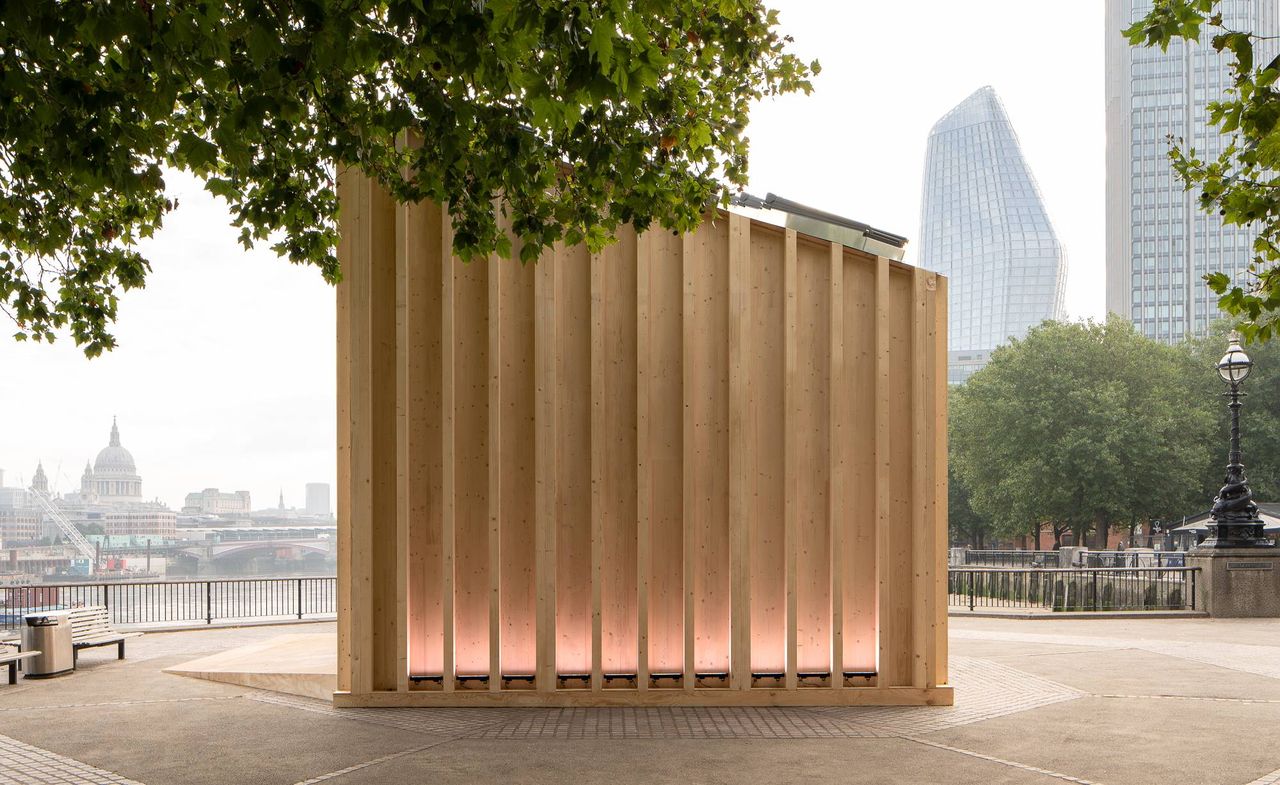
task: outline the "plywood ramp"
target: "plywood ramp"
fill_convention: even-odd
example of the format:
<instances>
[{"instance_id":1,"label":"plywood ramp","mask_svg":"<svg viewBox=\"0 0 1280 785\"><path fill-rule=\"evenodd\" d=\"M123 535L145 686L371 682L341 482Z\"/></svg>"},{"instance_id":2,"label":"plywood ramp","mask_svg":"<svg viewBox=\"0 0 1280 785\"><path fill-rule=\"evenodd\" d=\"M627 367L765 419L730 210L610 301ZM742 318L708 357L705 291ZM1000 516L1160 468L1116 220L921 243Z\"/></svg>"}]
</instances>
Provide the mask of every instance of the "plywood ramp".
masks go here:
<instances>
[{"instance_id":1,"label":"plywood ramp","mask_svg":"<svg viewBox=\"0 0 1280 785\"><path fill-rule=\"evenodd\" d=\"M945 280L894 261L734 214L714 213L690 235L623 229L616 243L595 254L580 246L556 246L531 265L499 257L465 263L452 256L449 216L439 205L397 206L365 177L349 170L340 176L343 281L338 290L339 576L338 705L886 705L951 703L946 677L945 552Z\"/></svg>"}]
</instances>

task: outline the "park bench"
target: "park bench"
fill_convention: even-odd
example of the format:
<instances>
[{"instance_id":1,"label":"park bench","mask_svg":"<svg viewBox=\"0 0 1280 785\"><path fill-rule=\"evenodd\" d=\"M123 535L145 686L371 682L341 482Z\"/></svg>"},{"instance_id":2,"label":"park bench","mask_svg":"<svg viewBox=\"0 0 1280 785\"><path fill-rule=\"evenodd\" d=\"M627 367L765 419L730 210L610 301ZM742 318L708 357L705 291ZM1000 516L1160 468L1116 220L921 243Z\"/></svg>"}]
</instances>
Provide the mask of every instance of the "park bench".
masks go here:
<instances>
[{"instance_id":1,"label":"park bench","mask_svg":"<svg viewBox=\"0 0 1280 785\"><path fill-rule=\"evenodd\" d=\"M17 683L17 668L20 661L29 658L39 655L42 652L36 651L22 652L16 649L12 651L0 650L0 665L8 665L8 684L13 685Z\"/></svg>"},{"instance_id":2,"label":"park bench","mask_svg":"<svg viewBox=\"0 0 1280 785\"><path fill-rule=\"evenodd\" d=\"M77 659L79 649L113 645L118 645L118 659L125 659L125 642L128 638L139 637L142 633L136 632L128 633L115 630L111 624L108 608L101 606L93 606L74 610L70 615L72 630L73 662Z\"/></svg>"}]
</instances>

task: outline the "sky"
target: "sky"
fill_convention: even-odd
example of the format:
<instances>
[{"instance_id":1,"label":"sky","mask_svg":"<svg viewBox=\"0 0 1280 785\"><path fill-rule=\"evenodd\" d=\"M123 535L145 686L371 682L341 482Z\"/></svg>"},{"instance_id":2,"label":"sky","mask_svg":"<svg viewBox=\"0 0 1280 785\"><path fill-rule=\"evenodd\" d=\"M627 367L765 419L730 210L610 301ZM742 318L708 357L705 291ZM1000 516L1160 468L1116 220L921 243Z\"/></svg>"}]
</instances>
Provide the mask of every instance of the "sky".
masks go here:
<instances>
[{"instance_id":1,"label":"sky","mask_svg":"<svg viewBox=\"0 0 1280 785\"><path fill-rule=\"evenodd\" d=\"M41 460L55 491L76 491L85 463L107 444L113 415L143 479L143 494L180 509L185 494L208 487L251 491L254 508L274 506L282 489L286 505L303 507L305 482L335 482L334 294L315 269L292 266L266 249L246 251L237 244L226 208L189 178L171 173L167 179L181 206L143 249L154 265L145 289L122 296L115 351L88 361L68 338L51 345L0 340L0 466L7 486L26 485ZM1104 192L1103 3L1049 4L1010 0L900 0L771 0L797 55L823 63L812 95L769 100L754 108L750 128L752 193L773 193L915 239L918 235L920 189L928 131L935 121L975 90L990 84L1002 98L1068 256L1066 307L1071 318L1102 317L1104 309ZM908 263L917 243L908 243Z\"/></svg>"}]
</instances>

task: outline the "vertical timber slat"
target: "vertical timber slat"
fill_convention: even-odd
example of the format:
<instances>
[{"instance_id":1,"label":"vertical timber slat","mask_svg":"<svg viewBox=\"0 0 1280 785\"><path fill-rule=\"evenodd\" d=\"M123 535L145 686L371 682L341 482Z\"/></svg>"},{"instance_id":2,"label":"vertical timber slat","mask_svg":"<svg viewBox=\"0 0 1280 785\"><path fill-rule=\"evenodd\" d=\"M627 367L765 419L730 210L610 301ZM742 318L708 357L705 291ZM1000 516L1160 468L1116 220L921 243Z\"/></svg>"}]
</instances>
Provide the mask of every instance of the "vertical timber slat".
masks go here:
<instances>
[{"instance_id":1,"label":"vertical timber slat","mask_svg":"<svg viewBox=\"0 0 1280 785\"><path fill-rule=\"evenodd\" d=\"M942 578L948 573L948 518L949 480L946 464L948 453L948 383L947 379L948 315L948 280L942 276L934 276L935 288L932 295L933 311L933 358L932 381L934 388L933 411L926 414L935 419L934 436L935 483L933 501L934 508L933 525L935 575L939 577L934 586L934 627L932 631L933 670L928 688L949 683L948 663L949 651L947 580Z\"/></svg>"},{"instance_id":2,"label":"vertical timber slat","mask_svg":"<svg viewBox=\"0 0 1280 785\"><path fill-rule=\"evenodd\" d=\"M787 229L785 235L784 260L784 367L784 417L785 421L784 472L784 489L786 572L786 664L784 683L786 689L793 690L798 687L798 594L797 590L798 536L797 464L799 449L795 418L799 361L798 354L798 238L795 230Z\"/></svg>"},{"instance_id":3,"label":"vertical timber slat","mask_svg":"<svg viewBox=\"0 0 1280 785\"><path fill-rule=\"evenodd\" d=\"M696 591L694 571L694 558L696 546L696 451L697 447L696 434L697 415L696 400L691 400L695 394L698 376L695 360L695 345L698 339L697 324L696 276L699 271L696 259L696 233L692 232L681 237L681 277L683 289L682 352L683 425L682 430L682 541L683 650L682 685L687 692L695 688L696 640Z\"/></svg>"},{"instance_id":4,"label":"vertical timber slat","mask_svg":"<svg viewBox=\"0 0 1280 785\"><path fill-rule=\"evenodd\" d=\"M501 627L501 535L505 510L502 482L503 413L502 378L502 274L504 259L494 256L489 258L488 293L488 489L489 511L488 551L489 591L489 654L488 689L497 692L501 685L502 668Z\"/></svg>"},{"instance_id":5,"label":"vertical timber slat","mask_svg":"<svg viewBox=\"0 0 1280 785\"><path fill-rule=\"evenodd\" d=\"M499 346L500 370L498 377L501 426L497 431L501 441L495 457L500 463L499 501L500 517L498 552L500 568L500 627L497 636L502 677L528 677L536 672L536 540L535 535L536 499L536 453L534 353L534 266L507 260L499 265L501 309Z\"/></svg>"},{"instance_id":6,"label":"vertical timber slat","mask_svg":"<svg viewBox=\"0 0 1280 785\"><path fill-rule=\"evenodd\" d=\"M846 436L843 429L847 417L844 410L848 407L847 384L844 369L844 246L834 242L830 246L830 322L828 327L830 348L829 434L828 492L830 537L829 553L830 563L831 687L838 689L844 688L844 625L843 590L845 531L848 508L845 501L847 485L843 453Z\"/></svg>"},{"instance_id":7,"label":"vertical timber slat","mask_svg":"<svg viewBox=\"0 0 1280 785\"><path fill-rule=\"evenodd\" d=\"M601 276L602 332L599 399L603 400L600 449L602 459L601 480L601 570L601 660L605 686L623 687L626 680L609 682L608 677L635 675L638 668L638 637L637 418L637 378L634 362L637 356L636 285L637 244L633 228L623 226L616 242L600 254Z\"/></svg>"},{"instance_id":8,"label":"vertical timber slat","mask_svg":"<svg viewBox=\"0 0 1280 785\"><path fill-rule=\"evenodd\" d=\"M442 256L441 273L442 303L441 312L442 375L441 380L442 430L442 495L443 499L442 528L443 613L444 641L442 689L446 692L453 692L456 687L456 652L455 555L456 531L455 466L453 456L455 429L455 411L454 362L456 353L454 339L455 298L453 268L456 261L452 253L453 241L452 225L446 208L442 206L441 251Z\"/></svg>"},{"instance_id":9,"label":"vertical timber slat","mask_svg":"<svg viewBox=\"0 0 1280 785\"><path fill-rule=\"evenodd\" d=\"M636 291L637 302L636 317L637 341L636 376L637 404L637 447L636 454L637 476L637 608L638 637L637 690L648 691L650 678L649 659L649 604L652 555L652 451L650 435L650 363L651 341L650 318L650 292L651 268L654 261L652 251L653 233L642 233L637 238Z\"/></svg>"},{"instance_id":10,"label":"vertical timber slat","mask_svg":"<svg viewBox=\"0 0 1280 785\"><path fill-rule=\"evenodd\" d=\"M912 507L913 566L912 603L913 640L918 641L930 640L936 625L934 613L935 596L931 583L934 577L933 539L934 531L933 517L936 486L933 475L934 428L936 424L933 414L932 402L935 391L929 377L933 369L932 357L934 340L932 289L936 288L933 275L920 268L912 270L912 345L911 349L913 449L912 492L915 503ZM926 687L934 676L933 646L917 646L913 652L912 685L918 687Z\"/></svg>"},{"instance_id":11,"label":"vertical timber slat","mask_svg":"<svg viewBox=\"0 0 1280 785\"><path fill-rule=\"evenodd\" d=\"M591 394L591 260L585 246L556 246L556 375L557 415L555 471L556 601L556 644L557 676L589 677L591 670L591 627L592 605L591 574L591 479L592 417Z\"/></svg>"},{"instance_id":12,"label":"vertical timber slat","mask_svg":"<svg viewBox=\"0 0 1280 785\"><path fill-rule=\"evenodd\" d=\"M535 364L536 386L536 510L535 533L536 544L537 620L536 624L537 646L535 685L538 692L552 694L556 687L556 625L555 621L556 519L556 423L557 411L556 378L555 261L554 254L548 254L553 258L540 260L535 269Z\"/></svg>"},{"instance_id":13,"label":"vertical timber slat","mask_svg":"<svg viewBox=\"0 0 1280 785\"><path fill-rule=\"evenodd\" d=\"M455 466L453 495L455 499L454 581L455 591L455 662L458 677L466 677L471 684L489 674L493 642L490 637L491 615L490 547L491 510L498 502L489 496L490 426L494 413L490 410L489 307L490 279L498 274L484 264L468 264L456 258L451 267L454 291L453 345L454 429L450 457Z\"/></svg>"},{"instance_id":14,"label":"vertical timber slat","mask_svg":"<svg viewBox=\"0 0 1280 785\"><path fill-rule=\"evenodd\" d=\"M914 677L914 573L916 566L913 555L915 508L911 501L917 474L913 409L916 381L912 359L915 332L912 328L914 291L912 270L891 270L888 275L887 291L895 306L880 313L887 326L880 346L885 350L880 380L886 391L882 395L886 414L876 423L888 429L887 447L881 467L886 473L883 488L885 535L882 578L881 651L880 676L885 687L910 687Z\"/></svg>"},{"instance_id":15,"label":"vertical timber slat","mask_svg":"<svg viewBox=\"0 0 1280 785\"><path fill-rule=\"evenodd\" d=\"M356 480L352 470L352 449L351 386L359 370L354 367L351 343L356 309L352 301L352 285L349 278L345 277L336 287L336 363L337 489L336 508L338 525L337 540L336 590L338 659L336 685L339 692L353 692L351 668L357 651L352 636L352 622L351 589L355 581L351 560L351 494ZM357 174L350 169L341 169L338 175L338 196L344 207L339 216L340 235L338 253L345 267L354 262L353 248L357 225L358 198L355 186Z\"/></svg>"},{"instance_id":16,"label":"vertical timber slat","mask_svg":"<svg viewBox=\"0 0 1280 785\"><path fill-rule=\"evenodd\" d=\"M440 244L442 212L436 204L422 203L402 206L402 243L406 314L398 361L403 374L400 387L404 408L404 442L400 447L403 504L408 530L407 584L409 625L407 645L409 660L406 676L442 676L443 670L442 472L441 349L441 271L446 256Z\"/></svg>"},{"instance_id":17,"label":"vertical timber slat","mask_svg":"<svg viewBox=\"0 0 1280 785\"><path fill-rule=\"evenodd\" d=\"M604 520L606 411L609 402L605 394L605 297L604 286L605 262L598 253L590 256L590 328L591 409L590 502L591 538L591 652L590 685L593 691L600 691L603 686L603 571L605 527Z\"/></svg>"},{"instance_id":18,"label":"vertical timber slat","mask_svg":"<svg viewBox=\"0 0 1280 785\"><path fill-rule=\"evenodd\" d=\"M411 279L422 261L412 256L421 250L410 245L411 224L404 214L410 208L398 205L393 234L395 241L395 312L396 318L394 348L395 378L394 396L395 418L396 544L395 551L405 568L397 570L397 617L403 620L395 649L399 654L394 673L397 691L407 691L409 683L409 626L414 620L410 610L408 579L409 560L416 554L410 547L410 533L412 522L411 466L419 465L410 460L411 442L417 442L418 419L423 407L411 405L416 372L427 358L407 350L419 325L411 323L417 315L417 306L411 308Z\"/></svg>"},{"instance_id":19,"label":"vertical timber slat","mask_svg":"<svg viewBox=\"0 0 1280 785\"><path fill-rule=\"evenodd\" d=\"M781 674L786 672L787 646L787 577L785 490L785 350L784 233L771 228L753 227L751 239L750 304L751 316L749 384L753 417L750 433L754 450L751 482L750 557L751 667L754 674Z\"/></svg>"},{"instance_id":20,"label":"vertical timber slat","mask_svg":"<svg viewBox=\"0 0 1280 785\"><path fill-rule=\"evenodd\" d=\"M373 640L371 688L378 691L397 691L402 684L407 688L407 666L404 647L407 614L402 591L408 552L401 547L407 533L398 514L397 437L397 317L397 206L390 194L372 179L368 180L371 219L369 223L370 305L370 366L369 413L372 429L370 445L371 494L368 511L368 564L372 572L369 614Z\"/></svg>"},{"instance_id":21,"label":"vertical timber slat","mask_svg":"<svg viewBox=\"0 0 1280 785\"><path fill-rule=\"evenodd\" d=\"M349 611L352 648L351 692L359 694L372 692L373 687L373 635L369 617L373 577L369 551L372 489L372 442L374 427L370 417L373 368L371 353L371 224L373 217L370 183L366 177L354 171L348 171L348 176L354 180L356 210L353 219L349 293L351 309L350 363L352 376L348 396L351 426L350 454L352 479L348 526L350 533L348 551L351 572Z\"/></svg>"},{"instance_id":22,"label":"vertical timber slat","mask_svg":"<svg viewBox=\"0 0 1280 785\"><path fill-rule=\"evenodd\" d=\"M395 321L390 350L394 383L390 385L394 413L394 448L391 455L393 468L395 533L393 558L395 567L395 635L391 676L396 691L405 692L409 689L409 643L410 607L408 593L409 561L413 552L410 547L411 510L410 483L410 432L416 407L412 406L410 368L421 364L425 358L419 356L410 358L406 348L410 342L411 323L410 292L409 224L404 214L407 208L393 204L390 236L394 239L393 260L389 266L392 272Z\"/></svg>"},{"instance_id":23,"label":"vertical timber slat","mask_svg":"<svg viewBox=\"0 0 1280 785\"><path fill-rule=\"evenodd\" d=\"M877 260L873 257L851 253L846 255L843 285L845 298L843 335L845 363L841 397L845 403L837 412L847 418L836 426L845 428L842 438L843 461L848 473L842 489L846 512L842 566L845 653L843 663L846 670L866 674L876 672L878 650L877 505L877 363Z\"/></svg>"},{"instance_id":24,"label":"vertical timber slat","mask_svg":"<svg viewBox=\"0 0 1280 785\"><path fill-rule=\"evenodd\" d=\"M729 446L729 509L731 600L731 667L730 686L736 689L749 689L751 685L751 651L750 535L755 512L751 490L755 472L753 427L754 415L749 371L751 344L749 333L751 326L751 222L747 217L730 213L729 218L729 390L730 395Z\"/></svg>"},{"instance_id":25,"label":"vertical timber slat","mask_svg":"<svg viewBox=\"0 0 1280 785\"><path fill-rule=\"evenodd\" d=\"M787 428L794 436L795 451L790 483L796 502L796 582L797 672L807 675L805 683L813 687L814 679L831 672L831 641L830 554L831 540L829 495L830 439L830 328L830 243L814 243L807 239L798 245L796 285L795 375L787 387L793 399L789 410L795 421Z\"/></svg>"},{"instance_id":26,"label":"vertical timber slat","mask_svg":"<svg viewBox=\"0 0 1280 785\"><path fill-rule=\"evenodd\" d=\"M684 671L685 614L684 591L684 424L683 365L685 333L683 255L683 240L663 232L655 231L648 234L650 266L646 328L649 343L647 381L644 392L649 411L646 418L649 443L647 471L650 489L646 499L649 527L647 654L650 673L680 679ZM664 679L663 686L676 686Z\"/></svg>"},{"instance_id":27,"label":"vertical timber slat","mask_svg":"<svg viewBox=\"0 0 1280 785\"><path fill-rule=\"evenodd\" d=\"M875 299L875 449L876 569L878 617L877 639L878 643L877 667L878 687L895 686L898 675L893 665L894 655L887 632L891 624L890 557L889 531L892 524L890 505L891 482L890 439L890 398L892 394L889 322L889 261L882 257L876 260Z\"/></svg>"}]
</instances>

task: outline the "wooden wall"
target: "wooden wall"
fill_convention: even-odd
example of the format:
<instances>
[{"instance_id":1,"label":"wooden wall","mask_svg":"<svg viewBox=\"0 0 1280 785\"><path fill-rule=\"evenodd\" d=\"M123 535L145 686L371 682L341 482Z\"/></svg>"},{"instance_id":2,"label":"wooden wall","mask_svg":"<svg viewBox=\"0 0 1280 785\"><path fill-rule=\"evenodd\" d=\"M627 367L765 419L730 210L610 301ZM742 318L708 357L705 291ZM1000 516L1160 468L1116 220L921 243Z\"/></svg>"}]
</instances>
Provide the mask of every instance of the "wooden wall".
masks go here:
<instances>
[{"instance_id":1,"label":"wooden wall","mask_svg":"<svg viewBox=\"0 0 1280 785\"><path fill-rule=\"evenodd\" d=\"M452 257L449 218L438 205L397 206L361 175L341 176L343 282L338 289L339 550L339 693L340 705L906 704L951 702L946 654L945 280L931 273L735 214L715 213L692 235L624 230L617 243L594 256L583 247L557 247L532 265L497 258L465 264Z\"/></svg>"}]
</instances>

